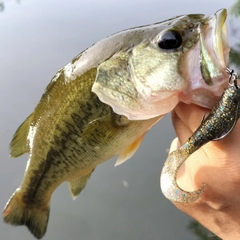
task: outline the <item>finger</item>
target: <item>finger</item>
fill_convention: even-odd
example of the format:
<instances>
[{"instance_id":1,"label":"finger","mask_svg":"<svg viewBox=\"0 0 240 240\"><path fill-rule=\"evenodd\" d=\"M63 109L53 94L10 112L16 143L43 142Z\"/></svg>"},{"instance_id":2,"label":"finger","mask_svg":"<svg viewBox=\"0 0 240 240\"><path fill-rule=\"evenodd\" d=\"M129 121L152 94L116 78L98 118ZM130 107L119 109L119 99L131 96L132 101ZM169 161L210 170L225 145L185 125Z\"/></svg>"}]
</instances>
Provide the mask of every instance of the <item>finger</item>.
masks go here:
<instances>
[{"instance_id":1,"label":"finger","mask_svg":"<svg viewBox=\"0 0 240 240\"><path fill-rule=\"evenodd\" d=\"M179 141L177 137L172 141L172 142L170 146L169 153L169 154L174 151L180 148L180 146L181 146Z\"/></svg>"},{"instance_id":2,"label":"finger","mask_svg":"<svg viewBox=\"0 0 240 240\"><path fill-rule=\"evenodd\" d=\"M189 104L179 103L174 110L172 114L172 119L174 127L180 142L182 145L186 141L188 137L192 135L195 130L199 127L202 121L203 116L209 114L209 110L198 106L193 104ZM238 121L232 132L220 141L214 141L207 145L210 148L215 147L213 148L218 148L221 152L226 152L234 154L235 152L239 153L240 151L238 146L240 141L240 121ZM214 149L211 150L212 153Z\"/></svg>"},{"instance_id":3,"label":"finger","mask_svg":"<svg viewBox=\"0 0 240 240\"><path fill-rule=\"evenodd\" d=\"M180 145L183 145L187 140L193 133L189 127L181 120L175 111L173 111L171 116L172 118L173 126L177 135Z\"/></svg>"},{"instance_id":4,"label":"finger","mask_svg":"<svg viewBox=\"0 0 240 240\"><path fill-rule=\"evenodd\" d=\"M183 123L186 126L193 132L198 128L201 123L204 116L205 114L206 116L209 114L209 110L198 106L194 104L189 104L179 103L174 110L174 111L178 117Z\"/></svg>"}]
</instances>

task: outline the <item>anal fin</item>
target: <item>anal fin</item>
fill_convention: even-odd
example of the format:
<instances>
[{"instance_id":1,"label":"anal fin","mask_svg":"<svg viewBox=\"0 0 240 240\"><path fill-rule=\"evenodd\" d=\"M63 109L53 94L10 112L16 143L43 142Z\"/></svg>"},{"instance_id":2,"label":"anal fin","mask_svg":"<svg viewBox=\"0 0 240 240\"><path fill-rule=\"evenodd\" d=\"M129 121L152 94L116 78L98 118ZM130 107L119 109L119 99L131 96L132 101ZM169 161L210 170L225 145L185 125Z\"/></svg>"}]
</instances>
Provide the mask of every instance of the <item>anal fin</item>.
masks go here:
<instances>
[{"instance_id":1,"label":"anal fin","mask_svg":"<svg viewBox=\"0 0 240 240\"><path fill-rule=\"evenodd\" d=\"M68 182L71 194L72 194L73 199L77 199L76 198L84 188L86 185L92 173L95 169L93 169L90 173L83 176L79 176L74 178L69 181Z\"/></svg>"},{"instance_id":2,"label":"anal fin","mask_svg":"<svg viewBox=\"0 0 240 240\"><path fill-rule=\"evenodd\" d=\"M117 166L121 164L131 158L137 150L141 144L143 139L145 135L145 133L142 135L132 143L121 153L120 154L114 166Z\"/></svg>"}]
</instances>

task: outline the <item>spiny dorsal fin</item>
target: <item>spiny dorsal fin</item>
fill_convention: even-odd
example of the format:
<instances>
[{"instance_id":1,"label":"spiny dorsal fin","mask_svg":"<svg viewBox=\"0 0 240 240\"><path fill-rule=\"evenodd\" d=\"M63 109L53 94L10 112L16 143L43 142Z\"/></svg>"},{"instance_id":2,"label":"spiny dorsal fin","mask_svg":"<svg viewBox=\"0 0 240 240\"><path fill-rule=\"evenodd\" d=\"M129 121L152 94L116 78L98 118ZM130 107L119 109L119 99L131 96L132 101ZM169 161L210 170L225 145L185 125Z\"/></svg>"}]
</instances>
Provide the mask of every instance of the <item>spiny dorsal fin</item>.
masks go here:
<instances>
[{"instance_id":1,"label":"spiny dorsal fin","mask_svg":"<svg viewBox=\"0 0 240 240\"><path fill-rule=\"evenodd\" d=\"M119 156L114 166L117 166L121 164L131 158L137 150L141 144L142 141L144 137L145 133L137 139L126 148Z\"/></svg>"},{"instance_id":2,"label":"spiny dorsal fin","mask_svg":"<svg viewBox=\"0 0 240 240\"><path fill-rule=\"evenodd\" d=\"M31 122L32 122L32 118L33 114L31 114L19 127L15 133L12 140L10 144L10 156L14 158L19 156L27 152L29 152L29 147L27 139L28 134Z\"/></svg>"},{"instance_id":3,"label":"spiny dorsal fin","mask_svg":"<svg viewBox=\"0 0 240 240\"><path fill-rule=\"evenodd\" d=\"M94 170L94 169L88 174L83 176L79 176L73 179L68 182L69 183L69 187L73 198L75 200L76 198L84 188L86 185L91 175Z\"/></svg>"}]
</instances>

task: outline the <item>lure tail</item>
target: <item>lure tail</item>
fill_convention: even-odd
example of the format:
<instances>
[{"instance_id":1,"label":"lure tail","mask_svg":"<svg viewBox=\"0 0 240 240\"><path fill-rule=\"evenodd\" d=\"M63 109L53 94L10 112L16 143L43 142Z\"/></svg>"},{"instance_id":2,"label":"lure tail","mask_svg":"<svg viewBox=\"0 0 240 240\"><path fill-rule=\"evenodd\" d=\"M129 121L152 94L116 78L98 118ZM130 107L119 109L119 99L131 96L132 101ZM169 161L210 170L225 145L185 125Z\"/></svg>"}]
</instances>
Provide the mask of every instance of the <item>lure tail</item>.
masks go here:
<instances>
[{"instance_id":1,"label":"lure tail","mask_svg":"<svg viewBox=\"0 0 240 240\"><path fill-rule=\"evenodd\" d=\"M189 203L193 202L197 200L201 197L204 192L205 188L205 184L201 184L203 185L197 190L191 192L183 190L182 188L178 186L177 181L177 173L179 169L181 166L191 154L186 151L185 151L184 147L179 147L181 148L177 150L170 153L163 167L160 179L161 190L165 197L172 201L177 202L185 203Z\"/></svg>"},{"instance_id":2,"label":"lure tail","mask_svg":"<svg viewBox=\"0 0 240 240\"><path fill-rule=\"evenodd\" d=\"M16 225L26 225L30 231L35 237L39 239L43 237L46 231L49 217L49 206L42 208L31 206L26 205L21 201L21 197L17 189L16 191L12 196L8 202L5 208L3 213L4 221L9 224Z\"/></svg>"}]
</instances>

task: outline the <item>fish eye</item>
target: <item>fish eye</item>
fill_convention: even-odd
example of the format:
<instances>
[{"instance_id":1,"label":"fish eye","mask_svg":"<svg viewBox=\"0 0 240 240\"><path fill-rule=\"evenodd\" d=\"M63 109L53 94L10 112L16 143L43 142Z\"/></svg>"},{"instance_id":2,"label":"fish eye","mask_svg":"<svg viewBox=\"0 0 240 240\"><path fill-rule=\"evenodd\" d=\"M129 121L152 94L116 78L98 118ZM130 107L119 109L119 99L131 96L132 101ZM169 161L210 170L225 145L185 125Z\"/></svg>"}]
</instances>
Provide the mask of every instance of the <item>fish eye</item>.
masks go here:
<instances>
[{"instance_id":1,"label":"fish eye","mask_svg":"<svg viewBox=\"0 0 240 240\"><path fill-rule=\"evenodd\" d=\"M160 36L160 37L157 44L158 44L159 48L164 49L169 49L167 50L174 49L175 49L181 46L182 42L182 37L180 33L175 30L169 30L165 32Z\"/></svg>"}]
</instances>

